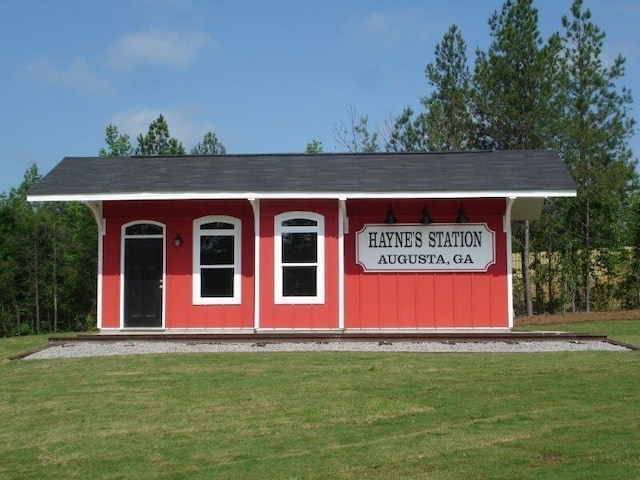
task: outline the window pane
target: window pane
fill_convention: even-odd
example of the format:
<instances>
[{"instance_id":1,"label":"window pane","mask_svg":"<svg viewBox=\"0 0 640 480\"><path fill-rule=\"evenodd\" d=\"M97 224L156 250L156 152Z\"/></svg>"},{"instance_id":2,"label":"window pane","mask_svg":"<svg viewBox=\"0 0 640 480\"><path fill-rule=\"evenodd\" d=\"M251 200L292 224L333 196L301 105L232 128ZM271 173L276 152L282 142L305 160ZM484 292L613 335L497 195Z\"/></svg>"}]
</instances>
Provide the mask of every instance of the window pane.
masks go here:
<instances>
[{"instance_id":1,"label":"window pane","mask_svg":"<svg viewBox=\"0 0 640 480\"><path fill-rule=\"evenodd\" d=\"M282 236L282 263L317 263L317 233L284 233Z\"/></svg>"},{"instance_id":2,"label":"window pane","mask_svg":"<svg viewBox=\"0 0 640 480\"><path fill-rule=\"evenodd\" d=\"M313 266L314 267L283 267L283 296L317 296L317 267Z\"/></svg>"},{"instance_id":3,"label":"window pane","mask_svg":"<svg viewBox=\"0 0 640 480\"><path fill-rule=\"evenodd\" d=\"M164 229L160 226L152 224L135 224L127 227L125 231L125 235L162 235Z\"/></svg>"},{"instance_id":4,"label":"window pane","mask_svg":"<svg viewBox=\"0 0 640 480\"><path fill-rule=\"evenodd\" d=\"M201 297L233 297L233 290L234 268L201 268Z\"/></svg>"},{"instance_id":5,"label":"window pane","mask_svg":"<svg viewBox=\"0 0 640 480\"><path fill-rule=\"evenodd\" d=\"M301 218L297 218L295 219L291 219L280 222L282 226L317 226L317 221L308 219Z\"/></svg>"},{"instance_id":6,"label":"window pane","mask_svg":"<svg viewBox=\"0 0 640 480\"><path fill-rule=\"evenodd\" d=\"M212 223L207 223L200 226L201 230L232 230L235 228L233 224L228 223L224 222L210 222Z\"/></svg>"},{"instance_id":7,"label":"window pane","mask_svg":"<svg viewBox=\"0 0 640 480\"><path fill-rule=\"evenodd\" d=\"M200 261L201 265L234 265L234 236L203 236L200 237Z\"/></svg>"}]
</instances>

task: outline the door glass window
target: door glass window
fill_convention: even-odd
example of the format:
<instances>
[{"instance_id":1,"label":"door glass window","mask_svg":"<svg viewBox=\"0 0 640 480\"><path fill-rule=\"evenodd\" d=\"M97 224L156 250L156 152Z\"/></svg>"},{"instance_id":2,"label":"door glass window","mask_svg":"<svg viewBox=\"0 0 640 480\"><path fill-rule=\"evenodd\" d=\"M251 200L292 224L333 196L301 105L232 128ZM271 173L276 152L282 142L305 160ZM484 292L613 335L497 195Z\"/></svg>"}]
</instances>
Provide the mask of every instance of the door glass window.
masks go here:
<instances>
[{"instance_id":1,"label":"door glass window","mask_svg":"<svg viewBox=\"0 0 640 480\"><path fill-rule=\"evenodd\" d=\"M147 223L139 223L133 225L127 226L124 233L128 236L156 235L163 235L163 227L158 225Z\"/></svg>"}]
</instances>

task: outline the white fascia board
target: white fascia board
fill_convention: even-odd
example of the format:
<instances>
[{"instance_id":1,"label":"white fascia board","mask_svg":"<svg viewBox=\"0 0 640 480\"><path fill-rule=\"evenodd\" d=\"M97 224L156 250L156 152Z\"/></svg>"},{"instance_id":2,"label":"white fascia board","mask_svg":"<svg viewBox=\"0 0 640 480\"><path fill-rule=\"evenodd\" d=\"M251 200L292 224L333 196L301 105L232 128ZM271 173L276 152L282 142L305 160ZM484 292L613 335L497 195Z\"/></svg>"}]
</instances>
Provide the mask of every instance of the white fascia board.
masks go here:
<instances>
[{"instance_id":1,"label":"white fascia board","mask_svg":"<svg viewBox=\"0 0 640 480\"><path fill-rule=\"evenodd\" d=\"M371 192L367 193L292 192L265 193L247 192L211 192L147 193L143 192L132 193L99 194L27 195L27 201L32 202L79 201L81 202L94 201L158 200L179 200L252 199L357 199L426 199L495 198L536 198L559 197L576 197L576 190L541 191L457 191L435 192Z\"/></svg>"}]
</instances>

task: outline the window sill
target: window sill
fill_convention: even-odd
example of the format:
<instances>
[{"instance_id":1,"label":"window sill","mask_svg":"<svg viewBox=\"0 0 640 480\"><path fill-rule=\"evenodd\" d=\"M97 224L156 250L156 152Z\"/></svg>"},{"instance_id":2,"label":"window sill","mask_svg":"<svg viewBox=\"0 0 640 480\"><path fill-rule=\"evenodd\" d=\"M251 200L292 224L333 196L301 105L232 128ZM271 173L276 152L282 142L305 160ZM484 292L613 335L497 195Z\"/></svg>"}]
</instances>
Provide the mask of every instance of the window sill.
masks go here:
<instances>
[{"instance_id":1,"label":"window sill","mask_svg":"<svg viewBox=\"0 0 640 480\"><path fill-rule=\"evenodd\" d=\"M201 298L199 299L193 299L193 305L218 305L222 306L227 305L240 305L242 301L238 298Z\"/></svg>"},{"instance_id":2,"label":"window sill","mask_svg":"<svg viewBox=\"0 0 640 480\"><path fill-rule=\"evenodd\" d=\"M276 297L275 300L275 304L284 305L324 305L325 301L324 297Z\"/></svg>"}]
</instances>

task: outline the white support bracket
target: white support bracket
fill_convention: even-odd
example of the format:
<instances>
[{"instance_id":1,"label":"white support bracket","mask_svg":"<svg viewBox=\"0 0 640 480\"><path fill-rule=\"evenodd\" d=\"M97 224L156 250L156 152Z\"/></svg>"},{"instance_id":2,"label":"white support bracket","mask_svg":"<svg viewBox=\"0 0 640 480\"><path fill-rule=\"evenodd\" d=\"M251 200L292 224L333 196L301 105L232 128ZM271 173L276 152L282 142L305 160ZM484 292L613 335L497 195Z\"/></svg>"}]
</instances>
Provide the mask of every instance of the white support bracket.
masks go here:
<instances>
[{"instance_id":1,"label":"white support bracket","mask_svg":"<svg viewBox=\"0 0 640 480\"><path fill-rule=\"evenodd\" d=\"M101 201L96 201L94 202L88 201L83 203L89 208L93 215L97 225L99 235L101 236L105 235L106 231L106 223L103 217L103 205Z\"/></svg>"}]
</instances>

